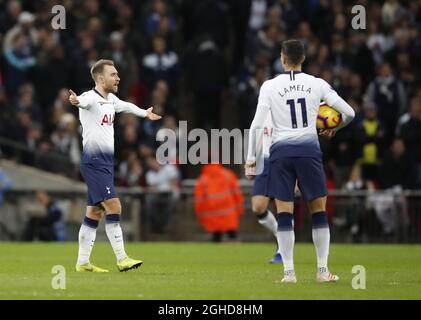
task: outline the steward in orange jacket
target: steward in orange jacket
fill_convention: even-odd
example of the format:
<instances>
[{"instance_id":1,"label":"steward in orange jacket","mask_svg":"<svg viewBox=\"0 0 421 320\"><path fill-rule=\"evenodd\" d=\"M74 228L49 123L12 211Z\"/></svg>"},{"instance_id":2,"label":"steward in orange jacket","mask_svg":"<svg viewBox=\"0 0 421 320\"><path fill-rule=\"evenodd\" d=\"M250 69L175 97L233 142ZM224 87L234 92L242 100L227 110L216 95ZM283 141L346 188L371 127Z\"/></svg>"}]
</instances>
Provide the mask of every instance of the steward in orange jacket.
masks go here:
<instances>
[{"instance_id":1,"label":"steward in orange jacket","mask_svg":"<svg viewBox=\"0 0 421 320\"><path fill-rule=\"evenodd\" d=\"M228 232L236 233L239 226L239 217L244 213L244 206L243 195L239 187L237 178L233 171L226 168L219 164L207 164L202 167L201 173L196 182L194 193L195 198L195 211L199 221L207 232L217 233Z\"/></svg>"}]
</instances>

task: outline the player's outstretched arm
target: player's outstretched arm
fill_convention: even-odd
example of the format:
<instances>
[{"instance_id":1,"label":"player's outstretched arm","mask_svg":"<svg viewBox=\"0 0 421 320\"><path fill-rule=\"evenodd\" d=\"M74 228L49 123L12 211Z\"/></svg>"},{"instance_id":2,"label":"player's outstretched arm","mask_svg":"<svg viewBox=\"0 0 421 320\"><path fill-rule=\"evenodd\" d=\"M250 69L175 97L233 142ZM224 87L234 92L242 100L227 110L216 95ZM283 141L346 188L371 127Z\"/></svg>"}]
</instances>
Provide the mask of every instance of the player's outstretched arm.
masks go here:
<instances>
[{"instance_id":1,"label":"player's outstretched arm","mask_svg":"<svg viewBox=\"0 0 421 320\"><path fill-rule=\"evenodd\" d=\"M72 105L77 106L78 106L80 102L79 101L75 92L70 89L69 90L69 101Z\"/></svg>"},{"instance_id":2,"label":"player's outstretched arm","mask_svg":"<svg viewBox=\"0 0 421 320\"><path fill-rule=\"evenodd\" d=\"M69 102L73 105L79 108L86 109L90 108L89 107L89 102L88 97L83 94L81 96L77 96L77 94L73 91L70 88L69 91Z\"/></svg>"},{"instance_id":3,"label":"player's outstretched arm","mask_svg":"<svg viewBox=\"0 0 421 320\"><path fill-rule=\"evenodd\" d=\"M161 116L154 113L153 112L153 107L148 108L147 110L139 108L139 107L132 103L121 100L118 97L114 96L117 103L115 109L116 112L118 113L122 112L131 113L140 117L149 119L150 120L154 121L158 120L162 118Z\"/></svg>"},{"instance_id":4,"label":"player's outstretched arm","mask_svg":"<svg viewBox=\"0 0 421 320\"><path fill-rule=\"evenodd\" d=\"M147 114L146 118L148 118L150 120L154 121L158 120L162 118L163 117L152 112L153 108L154 107L151 107L146 110Z\"/></svg>"}]
</instances>

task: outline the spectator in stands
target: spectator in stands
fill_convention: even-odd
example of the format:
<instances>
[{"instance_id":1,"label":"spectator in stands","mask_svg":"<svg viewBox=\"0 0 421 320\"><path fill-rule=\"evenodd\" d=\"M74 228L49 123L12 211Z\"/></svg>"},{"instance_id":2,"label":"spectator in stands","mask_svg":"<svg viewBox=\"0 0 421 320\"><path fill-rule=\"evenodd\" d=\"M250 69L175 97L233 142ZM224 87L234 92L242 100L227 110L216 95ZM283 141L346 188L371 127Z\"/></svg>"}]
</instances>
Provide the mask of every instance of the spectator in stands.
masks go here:
<instances>
[{"instance_id":1,"label":"spectator in stands","mask_svg":"<svg viewBox=\"0 0 421 320\"><path fill-rule=\"evenodd\" d=\"M393 40L388 37L384 33L380 32L379 23L375 21L368 21L368 28L367 32L368 34L367 43L367 47L371 50L372 59L376 66L380 66L385 60L384 54L393 47Z\"/></svg>"},{"instance_id":2,"label":"spectator in stands","mask_svg":"<svg viewBox=\"0 0 421 320\"><path fill-rule=\"evenodd\" d=\"M345 183L344 188L346 190L375 190L375 185L372 180L364 179L361 166L358 162L356 162L351 171L347 182Z\"/></svg>"},{"instance_id":3,"label":"spectator in stands","mask_svg":"<svg viewBox=\"0 0 421 320\"><path fill-rule=\"evenodd\" d=\"M378 118L384 123L387 141L390 142L394 134L397 121L400 114L405 110L406 102L405 90L401 81L393 75L391 67L389 63L383 63L378 69L378 76L369 85L367 91L367 97L369 101L375 103L378 108Z\"/></svg>"},{"instance_id":4,"label":"spectator in stands","mask_svg":"<svg viewBox=\"0 0 421 320\"><path fill-rule=\"evenodd\" d=\"M110 44L108 49L104 52L103 56L104 58L113 60L119 72L121 79L119 85L119 94L123 97L127 97L130 87L137 83L138 77L138 66L135 58L130 48L126 48L124 37L122 33L118 31L113 31L110 36Z\"/></svg>"},{"instance_id":5,"label":"spectator in stands","mask_svg":"<svg viewBox=\"0 0 421 320\"><path fill-rule=\"evenodd\" d=\"M178 92L176 91L170 91L170 88L167 81L161 79L157 81L153 90L151 99L155 98L154 97L155 91L157 91L160 98L162 99L163 103L161 103L165 109L166 114L170 113L174 115L177 115L179 110L176 108L175 103L176 103L175 99ZM153 101L150 102L153 103Z\"/></svg>"},{"instance_id":6,"label":"spectator in stands","mask_svg":"<svg viewBox=\"0 0 421 320\"><path fill-rule=\"evenodd\" d=\"M238 92L237 104L239 108L238 112L240 116L240 128L243 129L249 128L254 116L256 110L257 102L261 86L268 78L267 68L259 67L254 70L253 76L248 79L248 81L239 85Z\"/></svg>"},{"instance_id":7,"label":"spectator in stands","mask_svg":"<svg viewBox=\"0 0 421 320\"><path fill-rule=\"evenodd\" d=\"M225 240L223 235L227 235L229 241L233 241L237 240L239 223L240 217L243 213L244 209L243 207L244 203L243 195L239 186L237 176L230 170L217 163L211 163L203 166L200 176L197 178L194 193L195 211L199 222L207 232L212 234L212 241L219 242Z\"/></svg>"},{"instance_id":8,"label":"spectator in stands","mask_svg":"<svg viewBox=\"0 0 421 320\"><path fill-rule=\"evenodd\" d=\"M275 25L267 25L264 29L260 30L254 38L249 42L247 50L247 58L246 63L249 65L254 66L256 61L256 57L261 54L266 54L271 64L277 59L280 51L280 45L281 35L280 31L279 26Z\"/></svg>"},{"instance_id":9,"label":"spectator in stands","mask_svg":"<svg viewBox=\"0 0 421 320\"><path fill-rule=\"evenodd\" d=\"M175 88L178 74L178 57L176 53L172 51L167 51L167 44L165 38L161 36L155 36L152 40L152 52L146 55L143 59L142 67L143 69L142 76L145 82L149 88L153 88L157 81L162 79L168 82L170 88Z\"/></svg>"},{"instance_id":10,"label":"spectator in stands","mask_svg":"<svg viewBox=\"0 0 421 320\"><path fill-rule=\"evenodd\" d=\"M35 121L39 123L43 123L43 115L40 108L39 104L35 101L34 90L33 84L28 83L24 83L19 89L17 102L16 109L19 111L28 113L33 121Z\"/></svg>"},{"instance_id":11,"label":"spectator in stands","mask_svg":"<svg viewBox=\"0 0 421 320\"><path fill-rule=\"evenodd\" d=\"M166 114L166 108L165 108L167 101L166 95L158 89L153 89L151 96L151 101L148 105L154 106L154 112L157 112L157 114ZM162 125L163 120L159 120L152 123L149 123L153 121L144 122L142 128L143 133L148 141L152 142L156 142L156 134Z\"/></svg>"},{"instance_id":12,"label":"spectator in stands","mask_svg":"<svg viewBox=\"0 0 421 320\"><path fill-rule=\"evenodd\" d=\"M153 0L151 11L149 15L146 19L145 27L147 34L151 37L164 29L171 33L175 31L177 27L176 21L175 17L170 14L167 3L163 0Z\"/></svg>"},{"instance_id":13,"label":"spectator in stands","mask_svg":"<svg viewBox=\"0 0 421 320\"><path fill-rule=\"evenodd\" d=\"M45 129L47 133L51 134L57 127L63 115L67 113L71 113L76 117L78 117L78 110L77 110L69 104L69 94L68 89L62 87L58 92L53 103L48 109L48 116L44 119L46 120Z\"/></svg>"},{"instance_id":14,"label":"spectator in stands","mask_svg":"<svg viewBox=\"0 0 421 320\"><path fill-rule=\"evenodd\" d=\"M26 139L27 132L29 129L32 122L31 116L30 115L27 111L23 110L17 110L16 115L16 121L11 125L10 125L8 129L10 130L7 135L7 137L9 137L16 141L16 142L25 143Z\"/></svg>"},{"instance_id":15,"label":"spectator in stands","mask_svg":"<svg viewBox=\"0 0 421 320\"><path fill-rule=\"evenodd\" d=\"M385 147L384 137L385 139L385 130L383 127L382 123L377 116L377 108L373 103L367 102L364 107L364 118L360 125L356 129L357 138L359 143L358 145L359 149L357 151L359 156L360 156L364 179L374 180L378 180L378 166Z\"/></svg>"},{"instance_id":16,"label":"spectator in stands","mask_svg":"<svg viewBox=\"0 0 421 320\"><path fill-rule=\"evenodd\" d=\"M94 43L94 47L100 52L103 52L107 46L107 45L109 41L108 37L106 36L103 30L104 29L103 20L98 17L99 16L93 16L95 17L90 17L85 28L86 32L92 39Z\"/></svg>"},{"instance_id":17,"label":"spectator in stands","mask_svg":"<svg viewBox=\"0 0 421 320\"><path fill-rule=\"evenodd\" d=\"M123 157L118 166L117 181L118 185L127 187L130 186L138 187L141 186L145 186L144 179L144 171L142 163L139 158L136 150L124 151Z\"/></svg>"},{"instance_id":18,"label":"spectator in stands","mask_svg":"<svg viewBox=\"0 0 421 320\"><path fill-rule=\"evenodd\" d=\"M13 126L13 121L16 121L16 113L13 107L9 102L4 86L3 87L1 81L2 77L1 70L0 68L0 123L2 124L0 127L0 136L3 137L7 137L8 135L9 130L8 130L11 125Z\"/></svg>"},{"instance_id":19,"label":"spectator in stands","mask_svg":"<svg viewBox=\"0 0 421 320\"><path fill-rule=\"evenodd\" d=\"M2 11L0 14L0 33L3 34L7 31L13 28L18 21L18 18L22 11L22 6L20 1L18 0L10 0L12 1L8 1L6 10Z\"/></svg>"},{"instance_id":20,"label":"spectator in stands","mask_svg":"<svg viewBox=\"0 0 421 320\"><path fill-rule=\"evenodd\" d=\"M402 126L408 122L411 118L416 118L418 114L418 116L421 121L421 97L415 96L410 100L410 105L408 111L401 116L398 121L395 134L398 137L400 137Z\"/></svg>"},{"instance_id":21,"label":"spectator in stands","mask_svg":"<svg viewBox=\"0 0 421 320\"><path fill-rule=\"evenodd\" d=\"M406 16L406 11L399 2L399 0L386 0L383 5L382 8L382 22L386 28L392 28L392 26L398 22Z\"/></svg>"},{"instance_id":22,"label":"spectator in stands","mask_svg":"<svg viewBox=\"0 0 421 320\"><path fill-rule=\"evenodd\" d=\"M88 89L91 89L93 85L92 79L90 75L90 69L94 62L98 60L99 55L98 52L94 46L94 39L86 31L82 29L76 34L77 44L71 52L70 58L72 70L72 88L78 92L82 92Z\"/></svg>"},{"instance_id":23,"label":"spectator in stands","mask_svg":"<svg viewBox=\"0 0 421 320\"><path fill-rule=\"evenodd\" d=\"M93 0L91 1L87 1L82 3L82 9L80 13L80 22L79 26L86 26L86 24L89 20L90 18L95 17L93 18L98 17L104 18L101 14L100 5L99 0Z\"/></svg>"},{"instance_id":24,"label":"spectator in stands","mask_svg":"<svg viewBox=\"0 0 421 320\"><path fill-rule=\"evenodd\" d=\"M25 82L29 80L29 70L36 65L36 61L29 44L28 37L22 33L16 33L11 40L11 44L10 47L4 49L5 64L4 71L4 77L7 94L11 97L15 97L19 87Z\"/></svg>"},{"instance_id":25,"label":"spectator in stands","mask_svg":"<svg viewBox=\"0 0 421 320\"><path fill-rule=\"evenodd\" d=\"M347 89L348 91L346 96L349 97L362 97L364 92L363 91L363 84L360 75L354 72L350 72L349 80L347 85L348 85Z\"/></svg>"},{"instance_id":26,"label":"spectator in stands","mask_svg":"<svg viewBox=\"0 0 421 320\"><path fill-rule=\"evenodd\" d=\"M354 164L356 159L355 144L354 138L355 130L356 125L352 123L351 125L345 128L339 132L331 142L328 154L333 161L330 162L330 166L332 170L334 182L337 188L342 188L350 174L352 168Z\"/></svg>"},{"instance_id":27,"label":"spectator in stands","mask_svg":"<svg viewBox=\"0 0 421 320\"><path fill-rule=\"evenodd\" d=\"M142 185L144 185L143 178L144 170L140 160L136 158L128 163L126 179L127 183L127 186L132 187L138 187Z\"/></svg>"},{"instance_id":28,"label":"spectator in stands","mask_svg":"<svg viewBox=\"0 0 421 320\"><path fill-rule=\"evenodd\" d=\"M416 184L419 189L421 186L421 121L421 107L420 98L414 97L411 102L411 105L409 113L409 120L403 124L400 130L400 136L403 140L408 154L410 158L413 162L415 166Z\"/></svg>"},{"instance_id":29,"label":"spectator in stands","mask_svg":"<svg viewBox=\"0 0 421 320\"><path fill-rule=\"evenodd\" d=\"M77 125L76 118L70 113L65 113L61 118L56 131L52 133L51 137L51 141L53 145L54 150L67 157L75 166L80 163L81 157L79 142L79 138L77 134Z\"/></svg>"},{"instance_id":30,"label":"spectator in stands","mask_svg":"<svg viewBox=\"0 0 421 320\"><path fill-rule=\"evenodd\" d=\"M349 228L350 235L352 242L358 242L362 240L362 236L365 231L364 218L367 214L367 208L365 202L365 197L357 195L349 199L349 205L344 208L344 219L342 222L340 217L334 217L335 225L340 226L344 225ZM344 189L351 192L354 191L367 191L370 193L375 190L375 184L370 180L363 178L361 165L357 162L352 169L348 180L344 186Z\"/></svg>"},{"instance_id":31,"label":"spectator in stands","mask_svg":"<svg viewBox=\"0 0 421 320\"><path fill-rule=\"evenodd\" d=\"M332 37L332 40L330 53L329 58L329 62L335 75L340 75L342 69L347 68L346 53L346 40L343 35L339 33L335 33Z\"/></svg>"},{"instance_id":32,"label":"spectator in stands","mask_svg":"<svg viewBox=\"0 0 421 320\"><path fill-rule=\"evenodd\" d=\"M255 36L259 30L260 30L265 26L266 22L266 15L268 8L268 1L266 0L251 0L250 3L248 27L249 32L251 37Z\"/></svg>"},{"instance_id":33,"label":"spectator in stands","mask_svg":"<svg viewBox=\"0 0 421 320\"><path fill-rule=\"evenodd\" d=\"M228 46L229 36L228 30L230 29L230 23L229 8L225 0L206 0L198 1L192 0L194 1L185 1L184 8L185 38L187 43L204 36L209 36L216 44L220 48L225 48Z\"/></svg>"},{"instance_id":34,"label":"spectator in stands","mask_svg":"<svg viewBox=\"0 0 421 320\"><path fill-rule=\"evenodd\" d=\"M371 78L375 71L375 64L370 50L367 46L365 39L366 37L365 33L360 32L356 31L351 31L349 35L349 40L346 46L345 51L345 56L347 65L353 72L361 78L362 85L361 89L365 88L372 79Z\"/></svg>"},{"instance_id":35,"label":"spectator in stands","mask_svg":"<svg viewBox=\"0 0 421 320\"><path fill-rule=\"evenodd\" d=\"M123 133L121 137L119 139L119 143L117 148L118 152L118 153L122 154L124 151L131 150L135 150L139 142L139 137L137 129L135 125L128 125L122 128L123 132Z\"/></svg>"},{"instance_id":36,"label":"spectator in stands","mask_svg":"<svg viewBox=\"0 0 421 320\"><path fill-rule=\"evenodd\" d=\"M5 35L3 43L3 51L14 50L12 49L17 47L13 44L17 36L22 35L26 38L28 47L32 49L38 44L38 34L36 29L34 25L35 17L32 13L26 11L19 13L17 24L16 24L10 29L9 29Z\"/></svg>"},{"instance_id":37,"label":"spectator in stands","mask_svg":"<svg viewBox=\"0 0 421 320\"><path fill-rule=\"evenodd\" d=\"M45 241L65 241L65 233L64 214L58 203L51 198L47 193L39 191L36 194L36 199L39 206L30 208L32 216L25 227L22 240L27 241L32 241L36 240Z\"/></svg>"},{"instance_id":38,"label":"spectator in stands","mask_svg":"<svg viewBox=\"0 0 421 320\"><path fill-rule=\"evenodd\" d=\"M162 165L158 163L155 157L147 157L146 162L148 169L146 173L146 183L149 193L146 194L146 208L148 219L152 232L159 233L164 232L171 218L173 209L180 194L179 177L179 173L177 167L171 164Z\"/></svg>"},{"instance_id":39,"label":"spectator in stands","mask_svg":"<svg viewBox=\"0 0 421 320\"><path fill-rule=\"evenodd\" d=\"M68 157L56 152L52 143L48 137L44 137L39 141L37 151L35 155L34 166L42 170L68 176L69 177L74 177L75 171L75 167Z\"/></svg>"},{"instance_id":40,"label":"spectator in stands","mask_svg":"<svg viewBox=\"0 0 421 320\"><path fill-rule=\"evenodd\" d=\"M138 148L138 153L141 158L141 159L145 160L150 157L153 157L154 155L154 149L150 144L146 143L141 143Z\"/></svg>"},{"instance_id":41,"label":"spectator in stands","mask_svg":"<svg viewBox=\"0 0 421 320\"><path fill-rule=\"evenodd\" d=\"M46 106L50 106L54 101L59 91L68 85L73 73L71 62L66 58L65 47L59 44L53 43L47 48L43 48L41 52L43 52L45 57L41 58L41 53L38 54L38 65L36 75L34 76L35 86L37 94L37 98L41 105ZM45 107L43 110L43 118L45 119L50 116L49 108ZM53 37L52 33L49 37L53 41Z\"/></svg>"},{"instance_id":42,"label":"spectator in stands","mask_svg":"<svg viewBox=\"0 0 421 320\"><path fill-rule=\"evenodd\" d=\"M403 189L412 188L416 187L414 180L414 164L411 158L408 154L405 149L405 145L402 139L395 139L392 144L389 151L385 155L380 168L381 175L380 176L380 188L385 189L393 188L397 186Z\"/></svg>"},{"instance_id":43,"label":"spectator in stands","mask_svg":"<svg viewBox=\"0 0 421 320\"><path fill-rule=\"evenodd\" d=\"M43 129L41 125L41 124L33 122L29 126L26 133L26 139L25 143L27 148L28 148L28 151L24 152L22 156L22 163L26 164L27 165L34 165L36 156L35 154L43 137Z\"/></svg>"},{"instance_id":44,"label":"spectator in stands","mask_svg":"<svg viewBox=\"0 0 421 320\"><path fill-rule=\"evenodd\" d=\"M226 64L223 56L220 50L212 39L208 37L203 37L194 49L186 59L186 67L189 79L188 84L193 93L194 105L196 120L195 126L204 129L219 128L221 119L220 115L222 104L222 97L228 85L228 77Z\"/></svg>"},{"instance_id":45,"label":"spectator in stands","mask_svg":"<svg viewBox=\"0 0 421 320\"><path fill-rule=\"evenodd\" d=\"M417 84L417 78L416 69L413 67L414 61L407 52L402 52L397 55L397 76L401 79L405 89L406 96L410 96L414 91Z\"/></svg>"}]
</instances>

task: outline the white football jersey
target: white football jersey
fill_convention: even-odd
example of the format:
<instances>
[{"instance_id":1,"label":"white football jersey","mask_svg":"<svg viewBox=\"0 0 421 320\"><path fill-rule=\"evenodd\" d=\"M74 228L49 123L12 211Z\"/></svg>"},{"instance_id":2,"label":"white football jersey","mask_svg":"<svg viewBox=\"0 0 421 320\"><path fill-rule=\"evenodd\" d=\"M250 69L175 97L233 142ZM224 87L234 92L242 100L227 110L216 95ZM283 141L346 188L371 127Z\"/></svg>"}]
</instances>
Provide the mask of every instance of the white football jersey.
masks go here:
<instances>
[{"instance_id":1,"label":"white football jersey","mask_svg":"<svg viewBox=\"0 0 421 320\"><path fill-rule=\"evenodd\" d=\"M263 129L258 131L256 135L257 140L256 143L257 147L256 148L256 173L259 174L263 172L264 168L264 160L268 158L270 149L272 142L273 125L272 124L271 114L269 112L264 121L263 125Z\"/></svg>"},{"instance_id":2,"label":"white football jersey","mask_svg":"<svg viewBox=\"0 0 421 320\"><path fill-rule=\"evenodd\" d=\"M257 137L257 142L256 155L260 155L264 157L265 158L269 157L269 153L270 147L272 143L272 138L273 126L272 122L271 115L269 112L267 116L265 119L263 124L263 128L260 132Z\"/></svg>"},{"instance_id":3,"label":"white football jersey","mask_svg":"<svg viewBox=\"0 0 421 320\"><path fill-rule=\"evenodd\" d=\"M289 157L302 156L314 156L321 153L318 138L316 123L320 103L321 99L341 113L343 121L335 130L342 128L352 120L355 114L353 109L337 94L327 82L322 79L297 71L291 71L283 73L272 79L264 82L261 88L255 116L250 129L250 136L247 161L256 161L256 144L251 142L256 141L255 136L264 126L264 122L268 114L271 115L273 126L271 151L275 144L281 156Z\"/></svg>"},{"instance_id":4,"label":"white football jersey","mask_svg":"<svg viewBox=\"0 0 421 320\"><path fill-rule=\"evenodd\" d=\"M114 161L114 123L115 113L124 112L129 112L144 118L147 114L146 110L140 109L136 105L121 100L113 94L109 93L107 98L103 97L97 90L93 89L78 96L79 104L79 117L82 127L83 151L81 163L93 163L107 165L113 165Z\"/></svg>"}]
</instances>

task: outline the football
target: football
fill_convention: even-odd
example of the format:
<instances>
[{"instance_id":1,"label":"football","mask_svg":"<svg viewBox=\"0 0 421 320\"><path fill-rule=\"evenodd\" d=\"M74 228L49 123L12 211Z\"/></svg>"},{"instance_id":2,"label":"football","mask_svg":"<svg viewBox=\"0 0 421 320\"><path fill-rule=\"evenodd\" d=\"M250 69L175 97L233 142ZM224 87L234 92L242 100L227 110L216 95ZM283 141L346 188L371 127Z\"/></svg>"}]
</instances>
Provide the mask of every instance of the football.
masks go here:
<instances>
[{"instance_id":1,"label":"football","mask_svg":"<svg viewBox=\"0 0 421 320\"><path fill-rule=\"evenodd\" d=\"M341 113L326 104L325 104L320 105L320 106L317 118L317 129L332 129L336 127L341 123L342 119Z\"/></svg>"}]
</instances>

